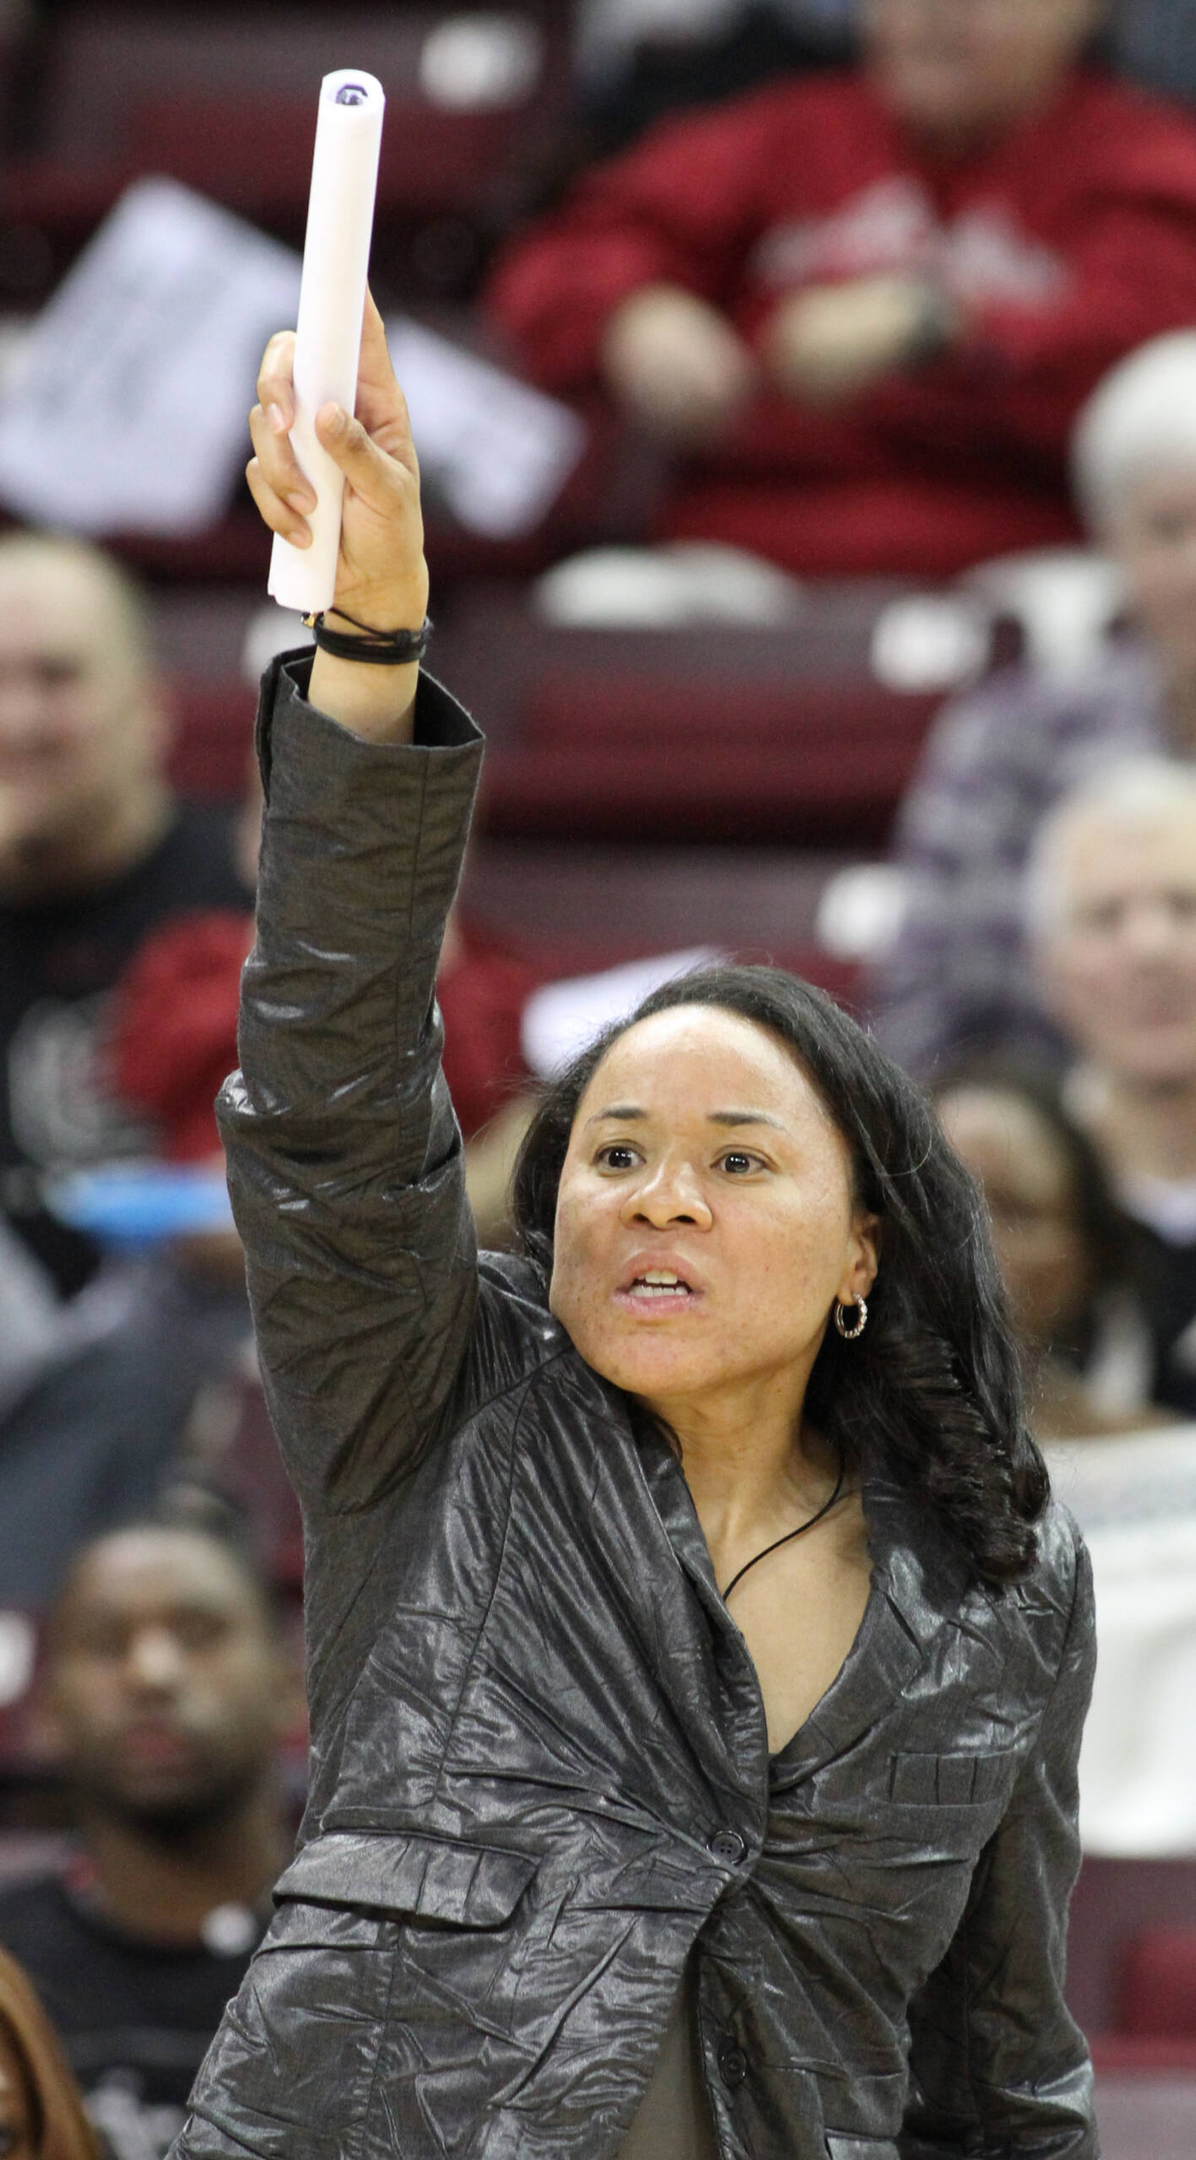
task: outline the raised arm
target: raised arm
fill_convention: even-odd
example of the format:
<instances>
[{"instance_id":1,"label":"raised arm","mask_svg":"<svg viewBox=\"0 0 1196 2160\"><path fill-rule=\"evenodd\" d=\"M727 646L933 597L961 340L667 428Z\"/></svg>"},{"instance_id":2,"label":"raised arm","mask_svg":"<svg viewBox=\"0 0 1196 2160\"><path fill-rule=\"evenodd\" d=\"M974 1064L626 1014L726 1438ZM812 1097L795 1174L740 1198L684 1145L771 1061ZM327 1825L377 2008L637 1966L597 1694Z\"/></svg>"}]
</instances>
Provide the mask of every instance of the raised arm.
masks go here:
<instances>
[{"instance_id":1,"label":"raised arm","mask_svg":"<svg viewBox=\"0 0 1196 2160\"><path fill-rule=\"evenodd\" d=\"M384 666L320 654L277 662L264 684L259 739L266 797L256 943L243 976L239 1070L226 1085L219 1105L266 1382L277 1432L305 1509L342 1512L368 1507L427 1444L464 1349L475 1297L473 1236L464 1196L459 1137L441 1074L434 982L445 917L455 890L480 759L480 739L464 714L413 666ZM427 600L416 460L378 316L369 308L355 419L325 407L318 432L347 477L336 608L377 630L419 629ZM267 525L302 543L312 498L289 450L291 339L275 338L266 353L252 425L251 487Z\"/></svg>"}]
</instances>

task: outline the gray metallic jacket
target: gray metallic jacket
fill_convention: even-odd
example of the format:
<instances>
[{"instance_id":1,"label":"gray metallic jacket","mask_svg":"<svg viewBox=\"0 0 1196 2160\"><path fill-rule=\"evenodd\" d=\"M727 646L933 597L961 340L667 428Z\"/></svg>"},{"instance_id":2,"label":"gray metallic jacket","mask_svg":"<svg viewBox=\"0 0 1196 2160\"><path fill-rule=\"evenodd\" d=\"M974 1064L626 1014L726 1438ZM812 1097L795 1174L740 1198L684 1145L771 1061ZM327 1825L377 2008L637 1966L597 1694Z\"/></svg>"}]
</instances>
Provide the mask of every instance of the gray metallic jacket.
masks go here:
<instances>
[{"instance_id":1,"label":"gray metallic jacket","mask_svg":"<svg viewBox=\"0 0 1196 2160\"><path fill-rule=\"evenodd\" d=\"M865 1618L843 1670L791 1744L770 1760L761 1696L745 1643L721 1601L682 1472L666 1446L633 1433L625 1398L588 1368L547 1309L542 1282L525 1262L475 1256L454 1118L438 1068L437 954L461 859L481 753L476 730L442 690L423 685L415 747L363 745L302 702L302 664L267 678L262 733L268 797L257 944L244 978L240 1072L224 1089L222 1115L273 1417L305 1510L312 1788L298 1856L277 1885L278 1913L200 2073L177 2160L603 2160L616 2154L646 2083L690 1952L694 1953L702 2067L723 2160L927 2160L979 2154L1086 2160L1096 2153L1086 2049L1061 2000L1066 1905L1077 1865L1075 1763L1093 1662L1090 1578L1069 1520L1050 1513L1035 1575L1005 1597L972 1585L913 1495L877 1477L864 1492L874 1572Z\"/></svg>"}]
</instances>

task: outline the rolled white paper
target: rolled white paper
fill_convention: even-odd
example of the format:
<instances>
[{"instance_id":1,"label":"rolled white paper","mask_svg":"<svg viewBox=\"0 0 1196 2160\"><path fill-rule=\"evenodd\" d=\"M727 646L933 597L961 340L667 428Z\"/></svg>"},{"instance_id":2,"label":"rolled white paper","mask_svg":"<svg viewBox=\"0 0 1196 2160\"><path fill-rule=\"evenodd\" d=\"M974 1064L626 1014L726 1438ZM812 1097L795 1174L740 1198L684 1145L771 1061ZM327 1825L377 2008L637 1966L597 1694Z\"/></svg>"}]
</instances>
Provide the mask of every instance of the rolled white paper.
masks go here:
<instances>
[{"instance_id":1,"label":"rolled white paper","mask_svg":"<svg viewBox=\"0 0 1196 2160\"><path fill-rule=\"evenodd\" d=\"M300 550L277 534L274 539L267 591L284 607L306 613L329 608L333 601L342 512L343 476L315 437L314 418L321 405L333 400L351 413L354 407L385 98L378 79L361 70L341 69L326 76L321 83L298 314L294 372L296 416L290 437L298 462L317 493L317 508L310 518L312 546Z\"/></svg>"}]
</instances>

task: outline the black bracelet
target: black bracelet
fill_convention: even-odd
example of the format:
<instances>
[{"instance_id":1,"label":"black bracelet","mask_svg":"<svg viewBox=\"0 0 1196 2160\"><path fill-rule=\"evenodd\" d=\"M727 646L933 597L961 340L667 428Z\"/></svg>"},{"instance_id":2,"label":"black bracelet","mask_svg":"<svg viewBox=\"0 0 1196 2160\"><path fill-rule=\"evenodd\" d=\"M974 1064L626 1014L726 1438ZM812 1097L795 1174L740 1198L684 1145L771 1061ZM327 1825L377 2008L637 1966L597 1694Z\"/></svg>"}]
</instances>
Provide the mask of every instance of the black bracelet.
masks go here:
<instances>
[{"instance_id":1,"label":"black bracelet","mask_svg":"<svg viewBox=\"0 0 1196 2160\"><path fill-rule=\"evenodd\" d=\"M328 629L324 612L314 612L302 618L312 633L317 647L335 657L353 661L386 666L404 665L422 661L429 644L432 625L427 618L420 630L399 629L393 632L384 632L363 624L334 607L331 611L363 634L354 636Z\"/></svg>"}]
</instances>

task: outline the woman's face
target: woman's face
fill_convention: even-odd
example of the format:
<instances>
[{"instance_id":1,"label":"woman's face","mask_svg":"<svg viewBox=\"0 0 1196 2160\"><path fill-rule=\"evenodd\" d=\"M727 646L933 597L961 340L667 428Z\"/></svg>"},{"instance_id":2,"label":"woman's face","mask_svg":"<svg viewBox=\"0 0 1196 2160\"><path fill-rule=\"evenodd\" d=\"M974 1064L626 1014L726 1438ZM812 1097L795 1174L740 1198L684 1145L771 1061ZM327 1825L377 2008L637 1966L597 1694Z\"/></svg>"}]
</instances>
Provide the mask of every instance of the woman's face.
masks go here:
<instances>
[{"instance_id":1,"label":"woman's face","mask_svg":"<svg viewBox=\"0 0 1196 2160\"><path fill-rule=\"evenodd\" d=\"M6 2026L0 2020L0 2160L35 2160L36 2145L31 2105L24 2069Z\"/></svg>"},{"instance_id":2,"label":"woman's face","mask_svg":"<svg viewBox=\"0 0 1196 2160\"><path fill-rule=\"evenodd\" d=\"M1048 1124L1025 1099L1011 1092L975 1084L946 1090L938 1104L940 1122L950 1144L982 1187L991 1215L994 1242L1016 1326L1024 1341L1040 1349L1067 1332L1085 1313L1092 1290L1092 1265L1077 1216L1069 1164Z\"/></svg>"},{"instance_id":3,"label":"woman's face","mask_svg":"<svg viewBox=\"0 0 1196 2160\"><path fill-rule=\"evenodd\" d=\"M767 1030L718 1007L690 1005L667 1010L633 1025L608 1051L578 1105L558 1193L551 1306L584 1357L600 1374L672 1419L679 1408L747 1397L778 1414L796 1418L833 1303L868 1293L876 1273L876 1222L853 1204L848 1145L788 1049Z\"/></svg>"}]
</instances>

